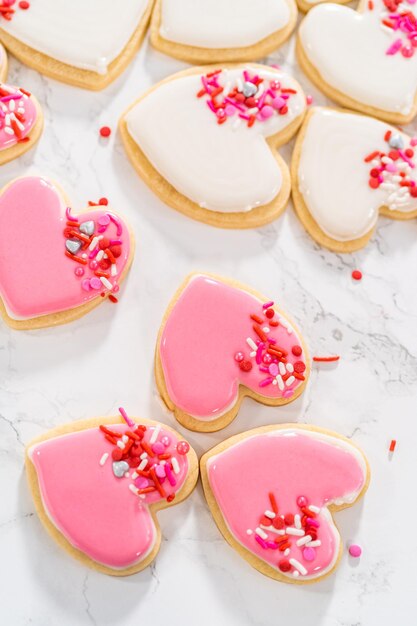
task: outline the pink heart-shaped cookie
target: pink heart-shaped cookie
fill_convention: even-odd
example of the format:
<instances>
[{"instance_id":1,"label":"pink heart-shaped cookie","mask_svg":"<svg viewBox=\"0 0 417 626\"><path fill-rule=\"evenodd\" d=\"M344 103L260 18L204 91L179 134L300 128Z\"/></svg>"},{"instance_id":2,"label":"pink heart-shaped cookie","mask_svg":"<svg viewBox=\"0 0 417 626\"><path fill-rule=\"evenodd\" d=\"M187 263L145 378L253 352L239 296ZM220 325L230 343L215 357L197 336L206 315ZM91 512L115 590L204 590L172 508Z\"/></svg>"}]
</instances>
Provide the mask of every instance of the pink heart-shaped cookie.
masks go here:
<instances>
[{"instance_id":1,"label":"pink heart-shaped cookie","mask_svg":"<svg viewBox=\"0 0 417 626\"><path fill-rule=\"evenodd\" d=\"M133 246L128 228L118 216L104 208L89 211L77 216L72 214L62 193L54 183L39 177L18 178L3 189L0 198L0 293L2 301L1 311L7 323L14 328L38 328L70 321L86 313L97 305L107 296L114 300L119 284L127 272L133 256Z\"/></svg>"},{"instance_id":2,"label":"pink heart-shaped cookie","mask_svg":"<svg viewBox=\"0 0 417 626\"><path fill-rule=\"evenodd\" d=\"M29 483L40 518L53 537L74 556L90 566L112 575L127 575L141 570L151 563L159 549L161 534L155 515L158 510L179 502L188 496L194 487L198 476L198 461L193 450L176 432L164 425L143 419L135 423L127 417L128 425L122 425L118 419L106 418L81 421L55 429L28 446L26 465Z\"/></svg>"},{"instance_id":3,"label":"pink heart-shaped cookie","mask_svg":"<svg viewBox=\"0 0 417 626\"><path fill-rule=\"evenodd\" d=\"M266 405L278 406L295 400L304 390L309 374L306 349L301 336L286 316L269 301L250 289L235 282L208 275L191 275L175 296L165 315L158 338L156 353L156 379L161 396L178 421L190 429L200 431L214 431L224 427L237 415L242 398L247 395Z\"/></svg>"},{"instance_id":4,"label":"pink heart-shaped cookie","mask_svg":"<svg viewBox=\"0 0 417 626\"><path fill-rule=\"evenodd\" d=\"M218 227L235 228L249 228L264 224L278 217L285 208L290 192L288 167L276 149L290 139L298 129L306 110L306 101L302 88L293 77L278 69L254 64L194 68L174 75L156 85L132 105L122 117L120 124L121 134L129 157L143 179L164 202L190 217Z\"/></svg>"},{"instance_id":5,"label":"pink heart-shaped cookie","mask_svg":"<svg viewBox=\"0 0 417 626\"><path fill-rule=\"evenodd\" d=\"M0 83L0 164L3 164L13 159L18 157L33 147L40 137L43 127L43 115L39 104L34 96L22 88L8 85L4 83Z\"/></svg>"},{"instance_id":6,"label":"pink heart-shaped cookie","mask_svg":"<svg viewBox=\"0 0 417 626\"><path fill-rule=\"evenodd\" d=\"M328 3L314 7L300 25L297 49L299 62L311 80L328 96L343 106L376 116L395 124L409 123L417 113L417 6L413 0L361 0L357 12L350 8Z\"/></svg>"},{"instance_id":7,"label":"pink heart-shaped cookie","mask_svg":"<svg viewBox=\"0 0 417 626\"><path fill-rule=\"evenodd\" d=\"M370 479L368 463L362 452L347 439L331 432L314 427L288 424L258 428L233 437L223 442L204 455L201 460L201 472L205 495L216 522L227 541L256 569L276 580L303 583L314 582L330 574L338 564L342 551L341 539L332 517L333 512L354 504L366 491Z\"/></svg>"}]
</instances>

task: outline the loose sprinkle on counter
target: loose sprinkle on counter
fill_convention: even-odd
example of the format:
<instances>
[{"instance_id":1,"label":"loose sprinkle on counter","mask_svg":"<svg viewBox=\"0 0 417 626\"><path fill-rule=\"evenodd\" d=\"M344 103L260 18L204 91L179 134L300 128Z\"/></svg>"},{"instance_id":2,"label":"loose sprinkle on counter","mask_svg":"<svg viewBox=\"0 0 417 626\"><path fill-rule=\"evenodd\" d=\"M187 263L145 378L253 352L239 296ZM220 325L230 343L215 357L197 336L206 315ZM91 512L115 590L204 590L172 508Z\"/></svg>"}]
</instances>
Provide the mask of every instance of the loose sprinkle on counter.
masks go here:
<instances>
[{"instance_id":1,"label":"loose sprinkle on counter","mask_svg":"<svg viewBox=\"0 0 417 626\"><path fill-rule=\"evenodd\" d=\"M359 558L360 557L362 553L362 549L359 545L355 544L353 544L349 546L349 553L352 557L357 558Z\"/></svg>"},{"instance_id":2,"label":"loose sprinkle on counter","mask_svg":"<svg viewBox=\"0 0 417 626\"><path fill-rule=\"evenodd\" d=\"M314 356L313 359L314 362L335 362L340 360L340 356L334 355L336 356Z\"/></svg>"},{"instance_id":3,"label":"loose sprinkle on counter","mask_svg":"<svg viewBox=\"0 0 417 626\"><path fill-rule=\"evenodd\" d=\"M395 450L397 442L395 439L392 439L390 443L389 450L390 453L393 453Z\"/></svg>"},{"instance_id":4,"label":"loose sprinkle on counter","mask_svg":"<svg viewBox=\"0 0 417 626\"><path fill-rule=\"evenodd\" d=\"M352 274L352 278L356 281L360 281L362 278L362 272L359 270L353 270L351 276Z\"/></svg>"},{"instance_id":5,"label":"loose sprinkle on counter","mask_svg":"<svg viewBox=\"0 0 417 626\"><path fill-rule=\"evenodd\" d=\"M100 128L99 132L101 137L106 138L110 136L111 134L111 128L108 126L104 126Z\"/></svg>"}]
</instances>

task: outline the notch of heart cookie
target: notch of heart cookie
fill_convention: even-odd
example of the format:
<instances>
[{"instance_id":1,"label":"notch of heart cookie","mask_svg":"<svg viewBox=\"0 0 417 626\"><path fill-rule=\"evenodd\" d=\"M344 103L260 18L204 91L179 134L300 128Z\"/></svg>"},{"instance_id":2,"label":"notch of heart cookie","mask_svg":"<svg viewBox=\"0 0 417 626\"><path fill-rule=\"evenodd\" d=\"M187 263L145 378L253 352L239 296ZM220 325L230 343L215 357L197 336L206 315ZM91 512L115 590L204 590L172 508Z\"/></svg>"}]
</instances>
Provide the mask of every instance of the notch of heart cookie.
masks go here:
<instances>
[{"instance_id":1,"label":"notch of heart cookie","mask_svg":"<svg viewBox=\"0 0 417 626\"><path fill-rule=\"evenodd\" d=\"M243 398L247 396L267 406L281 406L298 398L304 390L310 374L308 353L301 335L286 315L269 300L250 288L231 280L208 274L191 274L175 295L164 316L158 336L155 359L155 373L157 385L162 398L177 420L184 426L194 431L213 432L225 427L237 416Z\"/></svg>"},{"instance_id":2,"label":"notch of heart cookie","mask_svg":"<svg viewBox=\"0 0 417 626\"><path fill-rule=\"evenodd\" d=\"M306 0L296 0L299 10L306 13L317 5L328 2L332 2L332 4L348 4L349 0L310 0L312 1Z\"/></svg>"},{"instance_id":3,"label":"notch of heart cookie","mask_svg":"<svg viewBox=\"0 0 417 626\"><path fill-rule=\"evenodd\" d=\"M156 515L158 511L182 502L194 489L198 476L198 461L194 450L171 427L149 420L127 418L128 425L120 423L120 418L97 418L75 422L53 429L29 444L26 455L26 468L28 481L38 515L49 533L57 543L85 565L110 575L123 576L141 571L153 561L160 547L161 534Z\"/></svg>"},{"instance_id":4,"label":"notch of heart cookie","mask_svg":"<svg viewBox=\"0 0 417 626\"><path fill-rule=\"evenodd\" d=\"M283 159L275 149L289 140L297 130L304 116L306 106L304 92L294 79L277 69L251 64L252 65L196 68L174 75L155 86L132 105L121 118L120 130L129 158L144 181L165 203L190 217L218 227L233 228L252 228L269 222L279 216L285 208L290 192L288 169Z\"/></svg>"},{"instance_id":5,"label":"notch of heart cookie","mask_svg":"<svg viewBox=\"0 0 417 626\"><path fill-rule=\"evenodd\" d=\"M406 124L417 114L417 56L415 52L416 32L415 28L416 6L407 0L403 0L399 5L389 0L376 0L372 3L362 0L358 12L346 7L326 3L313 8L304 19L299 30L297 42L297 54L300 65L311 80L328 96L342 106L375 116L393 124Z\"/></svg>"},{"instance_id":6,"label":"notch of heart cookie","mask_svg":"<svg viewBox=\"0 0 417 626\"><path fill-rule=\"evenodd\" d=\"M120 282L124 279L132 261L134 248L133 239L126 224L112 211L101 207L76 216L68 207L68 203L62 191L53 183L43 178L34 176L15 179L4 188L0 195L0 247L2 251L0 274L1 313L8 324L15 329L27 329L40 328L64 323L76 319L89 311L109 297L115 301Z\"/></svg>"},{"instance_id":7,"label":"notch of heart cookie","mask_svg":"<svg viewBox=\"0 0 417 626\"><path fill-rule=\"evenodd\" d=\"M250 0L229 0L228 4L220 0L212 0L206 4L203 16L200 4L192 0L156 0L150 28L152 45L163 53L192 63L237 62L249 61L266 56L285 42L292 32L296 24L297 10L294 0L264 0L260 3L254 3Z\"/></svg>"},{"instance_id":8,"label":"notch of heart cookie","mask_svg":"<svg viewBox=\"0 0 417 626\"><path fill-rule=\"evenodd\" d=\"M313 108L309 112L297 139L293 154L291 169L295 210L304 227L319 244L338 252L352 252L365 246L372 236L379 214L398 220L407 220L417 217L417 207L416 140L379 120L346 111L322 108Z\"/></svg>"},{"instance_id":9,"label":"notch of heart cookie","mask_svg":"<svg viewBox=\"0 0 417 626\"><path fill-rule=\"evenodd\" d=\"M110 0L91 0L87 3L82 0L61 3L59 8L54 0L38 0L32 3L29 11L16 11L10 21L1 20L0 39L9 51L25 64L54 79L80 87L95 90L103 89L114 80L128 65L138 50L146 33L153 7L153 0L135 0L126 4L123 10L118 12L115 3Z\"/></svg>"},{"instance_id":10,"label":"notch of heart cookie","mask_svg":"<svg viewBox=\"0 0 417 626\"><path fill-rule=\"evenodd\" d=\"M201 476L206 499L219 529L230 545L252 566L263 574L281 582L304 584L316 582L330 575L338 565L342 552L341 537L333 519L334 513L355 503L366 493L370 479L370 469L365 456L351 441L331 431L312 426L284 424L261 427L232 437L203 455L200 462Z\"/></svg>"}]
</instances>

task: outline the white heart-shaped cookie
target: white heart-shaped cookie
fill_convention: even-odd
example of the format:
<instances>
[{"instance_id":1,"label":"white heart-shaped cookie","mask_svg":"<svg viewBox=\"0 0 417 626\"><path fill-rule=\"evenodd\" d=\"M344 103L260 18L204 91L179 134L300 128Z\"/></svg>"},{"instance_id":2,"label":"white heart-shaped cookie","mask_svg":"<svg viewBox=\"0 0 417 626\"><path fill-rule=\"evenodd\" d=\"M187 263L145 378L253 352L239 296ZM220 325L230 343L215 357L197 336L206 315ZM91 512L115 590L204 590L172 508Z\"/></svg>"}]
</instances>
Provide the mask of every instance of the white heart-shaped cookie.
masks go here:
<instances>
[{"instance_id":1,"label":"white heart-shaped cookie","mask_svg":"<svg viewBox=\"0 0 417 626\"><path fill-rule=\"evenodd\" d=\"M405 220L417 217L417 186L416 153L417 139L412 139L392 126L370 117L338 110L322 108L312 108L309 112L297 139L292 163L293 199L297 214L310 235L322 245L336 251L348 252L361 248L369 241L380 213L392 218Z\"/></svg>"},{"instance_id":2,"label":"white heart-shaped cookie","mask_svg":"<svg viewBox=\"0 0 417 626\"><path fill-rule=\"evenodd\" d=\"M126 67L139 47L147 28L154 0L125 0L122 11L113 0L74 0L58 3L54 0L37 0L31 3L28 10L16 10L9 21L1 20L0 39L9 50L24 63L53 78L79 86L94 89L101 89L117 77Z\"/></svg>"},{"instance_id":3,"label":"white heart-shaped cookie","mask_svg":"<svg viewBox=\"0 0 417 626\"><path fill-rule=\"evenodd\" d=\"M223 68L196 68L175 75L156 85L132 105L121 119L121 133L128 153L134 165L144 180L164 202L191 217L217 226L235 228L255 227L275 219L284 209L290 193L288 166L274 149L290 139L299 127L305 111L305 96L300 86L293 78L279 70L259 65L248 65Z\"/></svg>"},{"instance_id":4,"label":"white heart-shaped cookie","mask_svg":"<svg viewBox=\"0 0 417 626\"><path fill-rule=\"evenodd\" d=\"M151 41L156 48L169 55L194 63L205 63L239 61L248 61L268 55L289 37L296 24L297 10L294 0L228 0L157 0L151 22Z\"/></svg>"},{"instance_id":5,"label":"white heart-shaped cookie","mask_svg":"<svg viewBox=\"0 0 417 626\"><path fill-rule=\"evenodd\" d=\"M407 0L373 0L366 2L362 0L358 12L335 4L324 4L311 10L300 26L297 49L299 61L305 72L322 91L342 105L383 119L388 122L401 124L409 122L417 112L417 5Z\"/></svg>"}]
</instances>

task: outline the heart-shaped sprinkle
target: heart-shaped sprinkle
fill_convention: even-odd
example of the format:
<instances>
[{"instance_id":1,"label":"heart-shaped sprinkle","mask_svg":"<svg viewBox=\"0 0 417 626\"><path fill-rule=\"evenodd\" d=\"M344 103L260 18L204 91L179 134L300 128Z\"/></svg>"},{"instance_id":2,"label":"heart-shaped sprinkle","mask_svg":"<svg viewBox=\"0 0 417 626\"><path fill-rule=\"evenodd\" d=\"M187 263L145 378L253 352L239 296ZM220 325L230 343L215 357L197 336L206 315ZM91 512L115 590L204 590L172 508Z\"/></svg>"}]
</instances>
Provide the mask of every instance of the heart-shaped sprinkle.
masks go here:
<instances>
[{"instance_id":1,"label":"heart-shaped sprinkle","mask_svg":"<svg viewBox=\"0 0 417 626\"><path fill-rule=\"evenodd\" d=\"M113 471L114 475L118 478L120 478L124 477L125 473L129 471L129 464L125 461L113 461L112 466Z\"/></svg>"},{"instance_id":2,"label":"heart-shaped sprinkle","mask_svg":"<svg viewBox=\"0 0 417 626\"><path fill-rule=\"evenodd\" d=\"M243 85L243 93L246 98L253 96L257 93L258 89L256 85L254 83L247 81L245 81Z\"/></svg>"},{"instance_id":3,"label":"heart-shaped sprinkle","mask_svg":"<svg viewBox=\"0 0 417 626\"><path fill-rule=\"evenodd\" d=\"M72 254L75 255L80 249L82 245L81 241L77 239L67 239L65 245L66 249Z\"/></svg>"},{"instance_id":4,"label":"heart-shaped sprinkle","mask_svg":"<svg viewBox=\"0 0 417 626\"><path fill-rule=\"evenodd\" d=\"M80 224L79 229L82 233L89 236L93 234L95 229L95 225L94 221L90 220L89 221L83 222Z\"/></svg>"},{"instance_id":5,"label":"heart-shaped sprinkle","mask_svg":"<svg viewBox=\"0 0 417 626\"><path fill-rule=\"evenodd\" d=\"M390 147L396 149L402 149L404 146L404 141L400 134L392 134L388 142Z\"/></svg>"}]
</instances>

